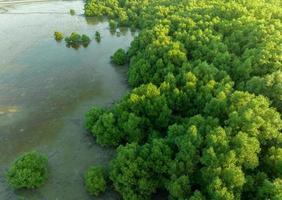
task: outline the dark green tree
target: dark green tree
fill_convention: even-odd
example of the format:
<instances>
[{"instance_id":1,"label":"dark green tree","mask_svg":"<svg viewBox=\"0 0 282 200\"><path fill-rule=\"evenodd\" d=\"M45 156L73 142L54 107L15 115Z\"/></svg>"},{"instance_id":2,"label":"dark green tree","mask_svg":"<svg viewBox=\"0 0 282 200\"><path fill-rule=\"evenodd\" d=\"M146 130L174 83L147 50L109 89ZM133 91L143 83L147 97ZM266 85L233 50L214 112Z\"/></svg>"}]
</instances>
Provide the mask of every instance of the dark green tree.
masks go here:
<instances>
[{"instance_id":1,"label":"dark green tree","mask_svg":"<svg viewBox=\"0 0 282 200\"><path fill-rule=\"evenodd\" d=\"M104 167L96 166L92 166L94 167L90 167L85 173L84 177L84 181L87 191L92 195L97 196L102 193L105 192L106 188L105 172L103 168Z\"/></svg>"},{"instance_id":2,"label":"dark green tree","mask_svg":"<svg viewBox=\"0 0 282 200\"><path fill-rule=\"evenodd\" d=\"M43 155L35 151L24 154L14 161L10 168L9 169L6 175L7 176L7 180L10 186L16 189L24 188L29 189L37 188L43 185L45 182L47 178L48 174L48 169L47 158Z\"/></svg>"}]
</instances>

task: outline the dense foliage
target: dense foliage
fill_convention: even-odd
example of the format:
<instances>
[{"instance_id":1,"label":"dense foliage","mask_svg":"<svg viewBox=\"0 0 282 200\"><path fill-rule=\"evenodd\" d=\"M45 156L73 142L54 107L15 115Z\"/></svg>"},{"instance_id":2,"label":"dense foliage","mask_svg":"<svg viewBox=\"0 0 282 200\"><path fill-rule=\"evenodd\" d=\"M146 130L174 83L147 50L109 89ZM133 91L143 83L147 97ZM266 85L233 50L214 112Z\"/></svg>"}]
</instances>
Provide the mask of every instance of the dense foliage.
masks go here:
<instances>
[{"instance_id":1,"label":"dense foliage","mask_svg":"<svg viewBox=\"0 0 282 200\"><path fill-rule=\"evenodd\" d=\"M43 184L46 181L47 177L47 162L48 162L46 157L37 152L29 152L19 157L11 166L7 173L7 180L10 185L14 188L16 189L25 188L29 189L32 188L37 188Z\"/></svg>"},{"instance_id":2,"label":"dense foliage","mask_svg":"<svg viewBox=\"0 0 282 200\"><path fill-rule=\"evenodd\" d=\"M54 32L54 37L56 41L61 41L64 37L62 33L57 31Z\"/></svg>"},{"instance_id":3,"label":"dense foliage","mask_svg":"<svg viewBox=\"0 0 282 200\"><path fill-rule=\"evenodd\" d=\"M92 195L96 196L105 191L106 187L105 173L103 167L93 166L86 171L84 178L85 185L87 189L88 192Z\"/></svg>"},{"instance_id":4,"label":"dense foliage","mask_svg":"<svg viewBox=\"0 0 282 200\"><path fill-rule=\"evenodd\" d=\"M120 49L117 50L111 57L111 61L115 64L119 65L123 65L126 64L127 60L126 50L125 52L125 50L120 48Z\"/></svg>"},{"instance_id":5,"label":"dense foliage","mask_svg":"<svg viewBox=\"0 0 282 200\"><path fill-rule=\"evenodd\" d=\"M128 82L134 89L119 102L109 109L93 108L87 115L86 127L93 133L101 145L118 146L117 154L110 166L110 177L116 190L122 195L123 199L134 200L152 199L153 195L161 191L167 192L170 199L211 199L218 200L253 199L282 199L282 121L280 115L282 108L282 15L281 2L277 0L268 1L258 0L243 1L219 0L203 1L171 0L87 0L84 13L88 16L108 16L120 26L128 26L140 29L139 35L133 41L127 55L130 61Z\"/></svg>"},{"instance_id":6,"label":"dense foliage","mask_svg":"<svg viewBox=\"0 0 282 200\"><path fill-rule=\"evenodd\" d=\"M84 45L82 46L87 47L91 41L91 40L87 35L83 34L81 35L75 32L72 32L70 36L65 38L65 42L66 42L68 46L70 46L74 48L77 48L81 46L79 45Z\"/></svg>"}]
</instances>

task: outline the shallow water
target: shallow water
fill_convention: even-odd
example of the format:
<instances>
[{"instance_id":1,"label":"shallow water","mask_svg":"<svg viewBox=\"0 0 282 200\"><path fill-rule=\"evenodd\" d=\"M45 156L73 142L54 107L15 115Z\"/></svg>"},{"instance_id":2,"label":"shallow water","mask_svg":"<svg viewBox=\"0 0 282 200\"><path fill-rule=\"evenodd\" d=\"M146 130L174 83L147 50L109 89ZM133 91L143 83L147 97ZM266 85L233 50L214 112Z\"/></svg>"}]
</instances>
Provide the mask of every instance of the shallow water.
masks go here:
<instances>
[{"instance_id":1,"label":"shallow water","mask_svg":"<svg viewBox=\"0 0 282 200\"><path fill-rule=\"evenodd\" d=\"M108 28L108 23L92 18L87 19L82 16L83 10L83 1L55 1L19 3L15 1L0 0L0 119L0 200L15 200L22 196L30 200L85 200L90 199L83 186L83 173L86 168L93 164L105 165L114 154L113 150L103 148L96 144L83 128L83 115L92 105L106 106L119 99L128 91L126 76L127 68L123 67L112 66L109 59L116 49L128 47L134 35L124 29L120 37L111 34ZM19 191L15 192L8 187L3 177L5 171L10 163L20 154L35 149L48 155L51 173L48 181L42 188L32 191ZM64 42L57 43L53 38L54 31L60 31L67 35L73 32L85 33L93 38L96 30L102 34L102 41L98 44L94 39L86 49L82 47L76 50L65 46ZM110 191L97 199L118 199L117 195ZM76 10L76 16L68 15L71 8Z\"/></svg>"}]
</instances>

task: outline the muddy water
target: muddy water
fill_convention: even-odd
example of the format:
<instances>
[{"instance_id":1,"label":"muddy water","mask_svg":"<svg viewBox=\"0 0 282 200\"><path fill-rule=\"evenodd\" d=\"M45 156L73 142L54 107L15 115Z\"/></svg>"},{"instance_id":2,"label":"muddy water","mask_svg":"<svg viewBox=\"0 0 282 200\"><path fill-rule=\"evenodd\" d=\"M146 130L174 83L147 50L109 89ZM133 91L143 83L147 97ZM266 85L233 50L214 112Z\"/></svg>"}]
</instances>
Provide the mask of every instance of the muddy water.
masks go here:
<instances>
[{"instance_id":1,"label":"muddy water","mask_svg":"<svg viewBox=\"0 0 282 200\"><path fill-rule=\"evenodd\" d=\"M23 197L29 200L83 200L92 199L85 191L83 185L83 171L92 164L106 165L108 161L114 154L113 150L101 148L86 132L83 127L83 115L92 106L107 106L119 99L128 91L126 80L126 67L111 66L109 58L116 49L128 47L133 38L133 34L125 30L118 36L111 34L108 28L108 22L96 19L83 17L83 1L22 1L0 0L0 114L0 200L16 200ZM42 188L32 191L14 191L8 187L3 176L9 164L21 153L35 149L49 156L50 170L50 177L48 181ZM87 48L82 47L78 49L67 48L63 42L58 43L54 41L52 33L57 30L67 35L74 31L86 34L93 38L96 30L102 34L102 41L98 44L93 40ZM117 195L109 190L98 199L118 199ZM76 16L70 16L69 11L72 7L76 12Z\"/></svg>"}]
</instances>

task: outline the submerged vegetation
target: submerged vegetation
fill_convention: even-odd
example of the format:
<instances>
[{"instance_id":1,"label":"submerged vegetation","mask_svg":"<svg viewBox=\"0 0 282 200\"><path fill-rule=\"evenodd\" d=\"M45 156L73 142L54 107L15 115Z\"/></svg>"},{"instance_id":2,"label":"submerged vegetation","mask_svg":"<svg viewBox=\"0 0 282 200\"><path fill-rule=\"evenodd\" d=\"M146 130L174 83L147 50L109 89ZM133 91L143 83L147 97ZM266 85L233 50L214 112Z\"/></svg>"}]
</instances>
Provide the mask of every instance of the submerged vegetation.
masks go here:
<instances>
[{"instance_id":1,"label":"submerged vegetation","mask_svg":"<svg viewBox=\"0 0 282 200\"><path fill-rule=\"evenodd\" d=\"M47 169L48 161L46 157L37 152L29 152L19 157L11 166L7 173L7 180L10 186L11 186L16 189L24 188L29 189L37 188L44 184L47 178Z\"/></svg>"},{"instance_id":2,"label":"submerged vegetation","mask_svg":"<svg viewBox=\"0 0 282 200\"><path fill-rule=\"evenodd\" d=\"M282 139L281 135L282 123L280 115L282 108L282 92L281 27L282 11L279 1L267 1L255 0L247 1L201 0L197 1L175 0L145 0L135 1L113 0L87 0L85 7L85 16L109 16L111 29L120 26L127 26L139 29L139 34L132 43L127 54L130 60L128 82L134 89L111 109L93 108L87 115L86 127L96 138L100 145L118 147L116 156L110 164L109 177L115 189L126 200L137 200L152 199L154 195L160 191L170 199L206 199L221 200L254 199L258 200L273 199L282 199Z\"/></svg>"},{"instance_id":3,"label":"submerged vegetation","mask_svg":"<svg viewBox=\"0 0 282 200\"><path fill-rule=\"evenodd\" d=\"M111 55L111 61L115 64L119 65L123 65L126 64L127 60L127 58L126 51L123 49L118 49L113 55L112 57Z\"/></svg>"}]
</instances>

